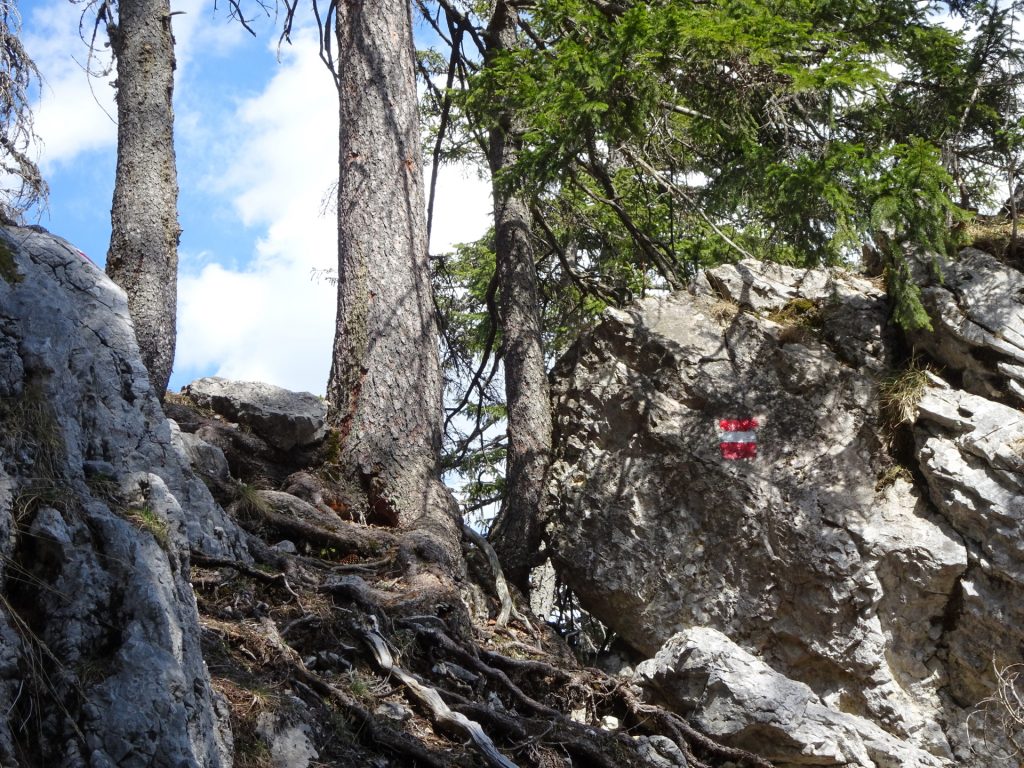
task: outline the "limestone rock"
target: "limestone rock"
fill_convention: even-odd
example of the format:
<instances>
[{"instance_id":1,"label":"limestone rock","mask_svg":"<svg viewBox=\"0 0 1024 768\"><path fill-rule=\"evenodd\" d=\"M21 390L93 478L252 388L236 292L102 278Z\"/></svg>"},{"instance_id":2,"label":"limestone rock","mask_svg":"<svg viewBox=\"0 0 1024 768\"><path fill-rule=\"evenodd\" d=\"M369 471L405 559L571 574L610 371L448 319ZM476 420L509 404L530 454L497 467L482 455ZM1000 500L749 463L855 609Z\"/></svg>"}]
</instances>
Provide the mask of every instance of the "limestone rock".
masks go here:
<instances>
[{"instance_id":1,"label":"limestone rock","mask_svg":"<svg viewBox=\"0 0 1024 768\"><path fill-rule=\"evenodd\" d=\"M806 685L826 708L869 720L908 750L918 748L943 760L952 753L943 729L945 670L934 661L943 643L942 630L967 566L966 550L958 535L909 481L895 480L880 431L877 380L893 355L884 295L871 281L826 271L789 270L746 263L705 273L691 292L648 299L629 311L613 311L556 366L553 383L558 456L552 468L546 529L553 563L587 608L643 654L652 655L674 634L699 626L717 630L785 677ZM733 461L722 459L720 420L756 418L757 459ZM812 323L779 312L810 290L801 306L814 308ZM770 317L726 306L714 286L736 302L772 312Z\"/></svg>"},{"instance_id":2,"label":"limestone rock","mask_svg":"<svg viewBox=\"0 0 1024 768\"><path fill-rule=\"evenodd\" d=\"M839 358L854 365L876 371L892 366L893 333L886 323L885 293L875 281L840 270L802 269L747 259L735 264L727 264L705 272L698 278L697 285L704 293L718 296L737 305L762 313L782 312L794 299L809 302L828 319L820 330L822 338Z\"/></svg>"},{"instance_id":3,"label":"limestone rock","mask_svg":"<svg viewBox=\"0 0 1024 768\"><path fill-rule=\"evenodd\" d=\"M326 433L327 404L323 400L310 393L298 393L264 383L231 381L218 377L207 377L189 384L184 390L192 400L202 407L207 407L231 421L249 428L277 449L284 451L311 446L322 440Z\"/></svg>"},{"instance_id":4,"label":"limestone rock","mask_svg":"<svg viewBox=\"0 0 1024 768\"><path fill-rule=\"evenodd\" d=\"M231 476L236 480L251 485L262 485L277 487L295 470L288 460L288 456L270 446L264 439L242 427L233 423L216 420L208 420L201 423L194 433L197 438L221 451L225 456Z\"/></svg>"},{"instance_id":5,"label":"limestone rock","mask_svg":"<svg viewBox=\"0 0 1024 768\"><path fill-rule=\"evenodd\" d=\"M931 279L922 292L922 300L932 320L934 331L913 333L911 340L915 347L950 369L961 374L964 388L972 393L988 397L1010 396L1019 402L1024 402L1024 274L980 250L968 248L941 268L941 279L927 270L917 270Z\"/></svg>"},{"instance_id":6,"label":"limestone rock","mask_svg":"<svg viewBox=\"0 0 1024 768\"><path fill-rule=\"evenodd\" d=\"M173 440L187 459L192 469L202 480L221 503L226 503L231 500L235 486L225 454L220 448L205 441L197 435L181 431L173 420L170 421Z\"/></svg>"},{"instance_id":7,"label":"limestone rock","mask_svg":"<svg viewBox=\"0 0 1024 768\"><path fill-rule=\"evenodd\" d=\"M272 711L262 712L257 718L256 731L268 746L272 768L309 768L319 756L311 741L313 729L310 723L311 713L300 699L292 697L282 702Z\"/></svg>"},{"instance_id":8,"label":"limestone rock","mask_svg":"<svg viewBox=\"0 0 1024 768\"><path fill-rule=\"evenodd\" d=\"M919 466L926 479L932 502L966 542L970 567L960 582L945 654L950 683L949 691L956 704L968 710L991 692L993 663L998 667L1019 661L1024 641L1024 443L1024 415L1018 410L947 386L936 379L920 401L915 433Z\"/></svg>"},{"instance_id":9,"label":"limestone rock","mask_svg":"<svg viewBox=\"0 0 1024 768\"><path fill-rule=\"evenodd\" d=\"M123 292L67 243L40 230L0 229L0 247L12 258L16 271L0 280L0 530L0 574L4 596L0 622L0 765L18 765L18 752L34 755L35 764L69 766L228 766L232 760L201 653L195 600L188 578L188 549L223 557L248 558L241 532L215 503L205 485L196 478L150 386L136 346Z\"/></svg>"},{"instance_id":10,"label":"limestone rock","mask_svg":"<svg viewBox=\"0 0 1024 768\"><path fill-rule=\"evenodd\" d=\"M895 739L871 721L838 711L826 705L807 685L786 678L712 628L693 628L672 637L654 658L640 664L633 679L677 710L692 715L693 723L702 731L736 747L752 750L780 765L838 765L895 768L919 768L953 765L949 762Z\"/></svg>"}]
</instances>

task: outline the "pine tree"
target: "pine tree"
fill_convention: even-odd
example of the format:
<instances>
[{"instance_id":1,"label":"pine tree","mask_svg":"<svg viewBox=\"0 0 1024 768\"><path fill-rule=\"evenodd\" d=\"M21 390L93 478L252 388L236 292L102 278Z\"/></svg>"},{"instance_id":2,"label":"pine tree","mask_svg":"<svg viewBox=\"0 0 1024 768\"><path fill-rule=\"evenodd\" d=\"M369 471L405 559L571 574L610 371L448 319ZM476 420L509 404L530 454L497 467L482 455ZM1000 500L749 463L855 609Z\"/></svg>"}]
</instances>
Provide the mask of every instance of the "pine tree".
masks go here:
<instances>
[{"instance_id":1,"label":"pine tree","mask_svg":"<svg viewBox=\"0 0 1024 768\"><path fill-rule=\"evenodd\" d=\"M162 400L170 377L176 345L177 249L180 233L177 216L178 189L173 138L173 78L175 60L169 0L120 0L116 7L116 21L110 6L102 6L108 20L108 31L117 66L118 147L114 195L111 212L112 230L106 268L107 274L126 291L140 351L154 389Z\"/></svg>"},{"instance_id":2,"label":"pine tree","mask_svg":"<svg viewBox=\"0 0 1024 768\"><path fill-rule=\"evenodd\" d=\"M439 454L441 442L441 377L437 346L437 330L428 261L422 167L410 9L405 0L378 0L374 2L336 4L337 78L340 101L340 171L338 193L339 258L338 311L331 371L327 392L340 440L340 465L362 510L369 519L415 532L431 556L454 568L460 560L460 530L453 501L439 479Z\"/></svg>"}]
</instances>

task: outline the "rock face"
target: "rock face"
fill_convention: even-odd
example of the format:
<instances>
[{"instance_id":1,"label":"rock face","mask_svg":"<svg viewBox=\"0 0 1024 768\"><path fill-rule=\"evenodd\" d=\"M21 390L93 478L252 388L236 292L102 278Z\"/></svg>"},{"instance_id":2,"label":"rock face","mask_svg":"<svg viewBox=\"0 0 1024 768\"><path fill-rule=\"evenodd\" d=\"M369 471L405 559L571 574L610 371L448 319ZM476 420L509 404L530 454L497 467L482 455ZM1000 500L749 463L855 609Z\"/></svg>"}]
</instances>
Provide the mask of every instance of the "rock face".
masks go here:
<instances>
[{"instance_id":1,"label":"rock face","mask_svg":"<svg viewBox=\"0 0 1024 768\"><path fill-rule=\"evenodd\" d=\"M805 684L788 679L714 629L697 626L671 637L654 658L644 662L636 670L637 681L675 709L694 714L693 722L704 733L756 752L778 764L825 765L940 766L945 762L897 739L869 720L830 708Z\"/></svg>"},{"instance_id":2,"label":"rock face","mask_svg":"<svg viewBox=\"0 0 1024 768\"><path fill-rule=\"evenodd\" d=\"M613 311L556 366L553 389L559 458L552 467L547 529L553 561L586 607L644 655L694 644L682 691L714 676L724 688L722 718L707 708L720 699L678 693L680 705L740 744L796 764L877 766L988 765L988 758L968 752L963 724L969 709L992 690L992 654L1010 662L1024 624L1021 537L1020 412L934 381L922 402L912 442L907 427L897 429L892 444L911 471L901 469L889 454L890 436L880 405L880 386L902 345L888 325L885 297L871 281L827 270L805 271L747 261L709 271L688 292L646 300L630 311ZM828 740L784 717L762 719L748 675L792 693L832 735ZM755 459L725 460L722 440L757 440ZM724 435L721 420L756 420L755 435ZM988 279L996 285L1016 285L1015 273Z\"/></svg>"},{"instance_id":3,"label":"rock face","mask_svg":"<svg viewBox=\"0 0 1024 768\"><path fill-rule=\"evenodd\" d=\"M325 401L309 393L297 393L269 384L231 381L217 377L209 377L194 381L184 391L197 405L208 408L229 420L249 428L276 449L284 451L311 446L322 440L326 433L327 406Z\"/></svg>"},{"instance_id":4,"label":"rock face","mask_svg":"<svg viewBox=\"0 0 1024 768\"><path fill-rule=\"evenodd\" d=\"M933 322L933 332L920 332L913 335L911 340L917 348L962 376L962 386L969 392L987 397L1008 397L1018 404L1024 402L1024 274L1004 266L992 255L969 247L956 260L941 267L938 275L933 271L919 266L917 272L930 283L922 290L922 300Z\"/></svg>"},{"instance_id":5,"label":"rock face","mask_svg":"<svg viewBox=\"0 0 1024 768\"><path fill-rule=\"evenodd\" d=\"M0 764L72 766L230 766L230 738L224 738L200 647L196 604L188 578L189 549L217 557L248 558L243 536L188 467L185 443L164 416L139 358L123 292L66 242L35 229L0 229L0 449L0 746Z\"/></svg>"}]
</instances>

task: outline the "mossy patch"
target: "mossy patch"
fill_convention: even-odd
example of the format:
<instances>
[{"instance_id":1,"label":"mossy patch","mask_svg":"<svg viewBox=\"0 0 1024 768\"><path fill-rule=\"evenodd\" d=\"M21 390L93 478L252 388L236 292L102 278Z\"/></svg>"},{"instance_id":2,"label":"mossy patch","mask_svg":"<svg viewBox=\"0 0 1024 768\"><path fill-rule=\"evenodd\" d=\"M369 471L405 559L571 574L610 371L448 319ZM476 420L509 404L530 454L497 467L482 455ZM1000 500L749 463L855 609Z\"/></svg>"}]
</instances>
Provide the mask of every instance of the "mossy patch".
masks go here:
<instances>
[{"instance_id":1,"label":"mossy patch","mask_svg":"<svg viewBox=\"0 0 1024 768\"><path fill-rule=\"evenodd\" d=\"M808 329L817 329L821 327L823 320L821 310L817 303L807 298L797 297L789 301L780 309L769 314L767 318L783 326L797 326Z\"/></svg>"},{"instance_id":2,"label":"mossy patch","mask_svg":"<svg viewBox=\"0 0 1024 768\"><path fill-rule=\"evenodd\" d=\"M25 277L18 271L16 262L14 258L14 253L10 246L0 238L0 277L6 282L10 284L16 284L21 282Z\"/></svg>"},{"instance_id":3,"label":"mossy patch","mask_svg":"<svg viewBox=\"0 0 1024 768\"><path fill-rule=\"evenodd\" d=\"M876 493L881 493L893 485L899 480L903 480L907 482L913 482L913 476L909 469L902 465L894 463L888 466L878 477L875 488Z\"/></svg>"},{"instance_id":4,"label":"mossy patch","mask_svg":"<svg viewBox=\"0 0 1024 768\"><path fill-rule=\"evenodd\" d=\"M130 508L124 511L125 518L137 528L151 534L159 546L164 549L169 549L170 543L168 522L152 510L146 507Z\"/></svg>"}]
</instances>

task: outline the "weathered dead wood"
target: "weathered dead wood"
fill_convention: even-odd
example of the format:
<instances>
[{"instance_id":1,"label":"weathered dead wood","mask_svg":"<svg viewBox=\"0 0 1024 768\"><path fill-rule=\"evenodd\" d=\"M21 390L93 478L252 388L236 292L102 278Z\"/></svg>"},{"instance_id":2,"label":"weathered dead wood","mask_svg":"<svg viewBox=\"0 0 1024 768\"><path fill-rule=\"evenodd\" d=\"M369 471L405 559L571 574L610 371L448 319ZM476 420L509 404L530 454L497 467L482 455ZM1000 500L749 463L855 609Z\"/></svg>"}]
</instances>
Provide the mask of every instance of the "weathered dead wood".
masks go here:
<instances>
[{"instance_id":1,"label":"weathered dead wood","mask_svg":"<svg viewBox=\"0 0 1024 768\"><path fill-rule=\"evenodd\" d=\"M365 731L370 743L376 743L401 754L407 754L419 763L434 768L447 768L449 762L435 755L406 735L392 729L353 699L349 694L331 684L307 668L295 650L284 640L275 623L268 617L263 617L260 621L263 639L279 654L280 659L289 667L294 678L308 686L319 695L332 699Z\"/></svg>"},{"instance_id":2,"label":"weathered dead wood","mask_svg":"<svg viewBox=\"0 0 1024 768\"><path fill-rule=\"evenodd\" d=\"M495 622L500 626L505 626L515 610L512 598L498 558L492 546L483 536L463 522L462 527L463 535L477 547L485 556L492 572L501 607ZM525 619L518 614L516 618L525 622Z\"/></svg>"},{"instance_id":3,"label":"weathered dead wood","mask_svg":"<svg viewBox=\"0 0 1024 768\"><path fill-rule=\"evenodd\" d=\"M524 692L501 670L490 666L469 652L446 634L438 630L427 628L413 622L403 621L402 625L411 627L419 634L428 638L433 643L447 652L455 656L472 669L483 674L499 683L520 703L538 714L551 718L559 718L563 717L560 712L533 699Z\"/></svg>"},{"instance_id":4,"label":"weathered dead wood","mask_svg":"<svg viewBox=\"0 0 1024 768\"><path fill-rule=\"evenodd\" d=\"M455 731L469 738L480 751L489 765L495 768L519 768L516 764L501 754L479 724L462 714L451 709L436 690L423 684L410 674L396 665L384 639L379 633L373 630L364 630L363 635L378 665L383 670L399 679L408 689L430 712L436 724L449 730Z\"/></svg>"},{"instance_id":5,"label":"weathered dead wood","mask_svg":"<svg viewBox=\"0 0 1024 768\"><path fill-rule=\"evenodd\" d=\"M342 690L330 684L300 663L293 664L293 675L317 694L335 701L355 722L358 727L357 731L369 744L378 744L397 753L409 755L419 764L433 768L447 768L451 764L442 756L436 756L410 737L389 727Z\"/></svg>"}]
</instances>

